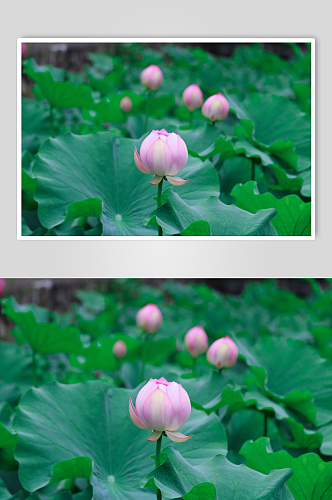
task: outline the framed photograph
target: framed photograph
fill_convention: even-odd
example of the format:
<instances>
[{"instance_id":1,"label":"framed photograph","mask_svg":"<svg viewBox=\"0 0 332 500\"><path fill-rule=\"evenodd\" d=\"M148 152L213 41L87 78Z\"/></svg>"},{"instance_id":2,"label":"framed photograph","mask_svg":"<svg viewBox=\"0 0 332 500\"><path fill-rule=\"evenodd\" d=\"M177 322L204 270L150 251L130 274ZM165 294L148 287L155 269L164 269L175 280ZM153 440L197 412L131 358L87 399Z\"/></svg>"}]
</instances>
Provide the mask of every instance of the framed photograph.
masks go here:
<instances>
[{"instance_id":1,"label":"framed photograph","mask_svg":"<svg viewBox=\"0 0 332 500\"><path fill-rule=\"evenodd\" d=\"M17 238L28 239L173 239L296 239L313 240L315 236L315 39L231 39L39 39L21 39L17 43L18 152Z\"/></svg>"}]
</instances>

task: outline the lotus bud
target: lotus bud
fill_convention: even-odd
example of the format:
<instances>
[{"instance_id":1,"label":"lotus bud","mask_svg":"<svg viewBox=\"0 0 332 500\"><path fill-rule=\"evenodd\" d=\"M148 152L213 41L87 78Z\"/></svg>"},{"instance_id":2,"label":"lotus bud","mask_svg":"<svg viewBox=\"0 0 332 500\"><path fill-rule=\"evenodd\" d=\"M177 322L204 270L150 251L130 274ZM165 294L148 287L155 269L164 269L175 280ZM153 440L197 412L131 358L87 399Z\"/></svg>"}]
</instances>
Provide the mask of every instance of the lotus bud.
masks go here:
<instances>
[{"instance_id":1,"label":"lotus bud","mask_svg":"<svg viewBox=\"0 0 332 500\"><path fill-rule=\"evenodd\" d=\"M0 279L0 296L1 298L4 294L6 290L6 286L7 287L5 279L1 278Z\"/></svg>"},{"instance_id":2,"label":"lotus bud","mask_svg":"<svg viewBox=\"0 0 332 500\"><path fill-rule=\"evenodd\" d=\"M182 95L182 98L185 106L188 110L192 112L196 109L201 107L203 102L203 95L201 90L199 86L195 84L192 84L185 89Z\"/></svg>"},{"instance_id":3,"label":"lotus bud","mask_svg":"<svg viewBox=\"0 0 332 500\"><path fill-rule=\"evenodd\" d=\"M139 392L136 399L136 409L134 406L130 397L129 406L129 412L132 422L139 428L153 431L148 440L151 442L157 441L164 431L173 442L183 442L189 439L192 435L186 436L176 431L183 426L188 419L191 413L191 403L188 395L181 385L175 382L169 382L163 377L159 379L151 379Z\"/></svg>"},{"instance_id":4,"label":"lotus bud","mask_svg":"<svg viewBox=\"0 0 332 500\"><path fill-rule=\"evenodd\" d=\"M155 333L161 325L162 321L162 314L159 308L154 304L148 304L138 311L136 318L136 323L144 332L149 333Z\"/></svg>"},{"instance_id":5,"label":"lotus bud","mask_svg":"<svg viewBox=\"0 0 332 500\"><path fill-rule=\"evenodd\" d=\"M126 96L122 98L120 102L120 107L122 111L126 113L130 111L132 108L132 102L130 98L131 97Z\"/></svg>"},{"instance_id":6,"label":"lotus bud","mask_svg":"<svg viewBox=\"0 0 332 500\"><path fill-rule=\"evenodd\" d=\"M215 366L219 369L224 368L229 368L234 365L237 360L238 356L238 350L236 344L227 336L219 339L212 344L209 348L207 352L207 359L209 363Z\"/></svg>"},{"instance_id":7,"label":"lotus bud","mask_svg":"<svg viewBox=\"0 0 332 500\"><path fill-rule=\"evenodd\" d=\"M24 59L27 53L27 44L23 42L21 45L21 50L22 60Z\"/></svg>"},{"instance_id":8,"label":"lotus bud","mask_svg":"<svg viewBox=\"0 0 332 500\"><path fill-rule=\"evenodd\" d=\"M184 340L185 346L187 350L191 355L191 356L195 358L206 351L208 347L208 338L206 333L203 328L199 326L195 326L188 331L185 336Z\"/></svg>"},{"instance_id":9,"label":"lotus bud","mask_svg":"<svg viewBox=\"0 0 332 500\"><path fill-rule=\"evenodd\" d=\"M227 100L220 92L208 98L204 103L202 107L202 114L213 122L218 121L224 120L228 114L229 110L229 105Z\"/></svg>"},{"instance_id":10,"label":"lotus bud","mask_svg":"<svg viewBox=\"0 0 332 500\"><path fill-rule=\"evenodd\" d=\"M152 64L143 70L140 76L140 80L143 86L144 85L147 89L152 90L157 90L160 86L163 80L163 74L160 68L156 65Z\"/></svg>"},{"instance_id":11,"label":"lotus bud","mask_svg":"<svg viewBox=\"0 0 332 500\"><path fill-rule=\"evenodd\" d=\"M139 155L135 146L134 156L135 164L142 173L155 175L154 179L149 184L156 185L160 183L164 176L172 185L182 185L190 179L184 180L176 176L184 167L187 163L188 159L188 151L185 143L181 137L175 133L169 133L164 129L160 130L153 130L144 140L141 145Z\"/></svg>"},{"instance_id":12,"label":"lotus bud","mask_svg":"<svg viewBox=\"0 0 332 500\"><path fill-rule=\"evenodd\" d=\"M127 352L127 348L125 342L122 340L118 340L118 341L114 343L112 350L114 356L120 359L124 357L125 356Z\"/></svg>"}]
</instances>

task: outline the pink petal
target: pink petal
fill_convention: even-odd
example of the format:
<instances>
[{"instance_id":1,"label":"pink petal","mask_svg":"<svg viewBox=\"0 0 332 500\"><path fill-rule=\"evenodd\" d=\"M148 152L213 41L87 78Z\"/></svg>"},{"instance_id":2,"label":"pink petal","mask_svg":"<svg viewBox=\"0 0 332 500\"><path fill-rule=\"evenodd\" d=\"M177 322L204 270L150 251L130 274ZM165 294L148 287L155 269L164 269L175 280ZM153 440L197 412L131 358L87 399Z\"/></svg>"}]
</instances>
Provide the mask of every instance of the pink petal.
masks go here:
<instances>
[{"instance_id":1,"label":"pink petal","mask_svg":"<svg viewBox=\"0 0 332 500\"><path fill-rule=\"evenodd\" d=\"M139 392L136 398L136 406L137 412L141 419L143 420L143 406L146 399L158 386L155 379L150 379L142 388ZM153 426L149 428L153 429Z\"/></svg>"},{"instance_id":2,"label":"pink petal","mask_svg":"<svg viewBox=\"0 0 332 500\"><path fill-rule=\"evenodd\" d=\"M150 174L149 170L147 168L142 161L137 151L136 147L135 146L134 155L134 159L136 167L143 173L146 174Z\"/></svg>"},{"instance_id":3,"label":"pink petal","mask_svg":"<svg viewBox=\"0 0 332 500\"><path fill-rule=\"evenodd\" d=\"M162 433L162 431L158 431L154 430L147 440L150 442L154 442L158 440Z\"/></svg>"},{"instance_id":4,"label":"pink petal","mask_svg":"<svg viewBox=\"0 0 332 500\"><path fill-rule=\"evenodd\" d=\"M152 181L151 180L150 184L155 185L159 184L163 178L163 176L160 176L156 174Z\"/></svg>"},{"instance_id":5,"label":"pink petal","mask_svg":"<svg viewBox=\"0 0 332 500\"><path fill-rule=\"evenodd\" d=\"M188 395L181 385L175 382L172 382L167 385L166 393L172 402L174 410L174 416L171 423L166 427L170 431L176 431L183 426L190 416L191 412L191 403Z\"/></svg>"},{"instance_id":6,"label":"pink petal","mask_svg":"<svg viewBox=\"0 0 332 500\"><path fill-rule=\"evenodd\" d=\"M166 431L167 436L173 441L178 443L180 442L184 442L191 438L192 436L193 435L187 436L186 436L178 432L174 432Z\"/></svg>"},{"instance_id":7,"label":"pink petal","mask_svg":"<svg viewBox=\"0 0 332 500\"><path fill-rule=\"evenodd\" d=\"M141 145L140 150L141 159L144 164L146 164L146 155L149 148L159 137L159 135L157 131L153 130L152 131L143 141Z\"/></svg>"},{"instance_id":8,"label":"pink petal","mask_svg":"<svg viewBox=\"0 0 332 500\"><path fill-rule=\"evenodd\" d=\"M174 410L172 402L165 392L158 387L147 397L143 405L143 410L142 415L145 421L150 428L160 431L163 431L168 428L171 423L173 419L174 414Z\"/></svg>"},{"instance_id":9,"label":"pink petal","mask_svg":"<svg viewBox=\"0 0 332 500\"><path fill-rule=\"evenodd\" d=\"M172 169L167 172L168 175L175 175L179 173L184 167L188 161L188 152L187 147L180 135L174 133L170 133L167 138L167 142L173 154L174 160L174 164Z\"/></svg>"},{"instance_id":10,"label":"pink petal","mask_svg":"<svg viewBox=\"0 0 332 500\"><path fill-rule=\"evenodd\" d=\"M167 180L173 185L177 186L182 185L189 181L189 179L185 180L182 179L178 177L172 176L170 176L166 175Z\"/></svg>"},{"instance_id":11,"label":"pink petal","mask_svg":"<svg viewBox=\"0 0 332 500\"><path fill-rule=\"evenodd\" d=\"M147 430L148 428L141 418L139 416L132 402L131 398L130 397L129 406L129 411L130 417L132 421L137 427L142 429Z\"/></svg>"},{"instance_id":12,"label":"pink petal","mask_svg":"<svg viewBox=\"0 0 332 500\"><path fill-rule=\"evenodd\" d=\"M153 173L162 176L168 174L174 163L174 157L172 152L170 148L166 142L159 138L149 148L146 154L146 164L152 174Z\"/></svg>"}]
</instances>

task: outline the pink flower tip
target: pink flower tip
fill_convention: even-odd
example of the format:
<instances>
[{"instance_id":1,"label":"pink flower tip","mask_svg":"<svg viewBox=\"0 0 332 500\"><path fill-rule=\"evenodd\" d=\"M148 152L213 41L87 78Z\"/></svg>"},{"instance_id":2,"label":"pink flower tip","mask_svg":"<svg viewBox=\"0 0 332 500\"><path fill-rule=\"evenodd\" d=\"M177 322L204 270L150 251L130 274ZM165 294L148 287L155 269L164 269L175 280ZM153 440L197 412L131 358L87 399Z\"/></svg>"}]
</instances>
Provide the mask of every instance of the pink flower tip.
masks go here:
<instances>
[{"instance_id":1,"label":"pink flower tip","mask_svg":"<svg viewBox=\"0 0 332 500\"><path fill-rule=\"evenodd\" d=\"M147 89L152 90L157 90L160 86L163 80L163 74L159 66L152 64L143 70L140 76L140 80L143 86L144 85Z\"/></svg>"},{"instance_id":2,"label":"pink flower tip","mask_svg":"<svg viewBox=\"0 0 332 500\"><path fill-rule=\"evenodd\" d=\"M137 326L141 328L144 332L149 333L155 333L159 328L162 322L162 314L159 308L154 304L148 304L139 310L136 316L136 320Z\"/></svg>"},{"instance_id":3,"label":"pink flower tip","mask_svg":"<svg viewBox=\"0 0 332 500\"><path fill-rule=\"evenodd\" d=\"M227 116L229 112L229 104L226 98L220 93L218 93L208 98L204 103L202 107L202 115L214 122L215 121L219 121L224 120Z\"/></svg>"},{"instance_id":4,"label":"pink flower tip","mask_svg":"<svg viewBox=\"0 0 332 500\"><path fill-rule=\"evenodd\" d=\"M127 113L128 112L132 109L132 102L130 98L131 97L126 96L122 98L120 102L120 108L123 112Z\"/></svg>"},{"instance_id":5,"label":"pink flower tip","mask_svg":"<svg viewBox=\"0 0 332 500\"><path fill-rule=\"evenodd\" d=\"M199 326L195 326L188 331L185 336L184 340L185 346L187 350L191 355L191 356L195 358L207 351L208 345L208 338L206 333L203 328Z\"/></svg>"},{"instance_id":6,"label":"pink flower tip","mask_svg":"<svg viewBox=\"0 0 332 500\"><path fill-rule=\"evenodd\" d=\"M215 366L219 369L224 368L229 368L235 364L237 360L238 356L238 350L236 345L234 342L228 335L215 341L209 348L207 352L207 359L209 363Z\"/></svg>"},{"instance_id":7,"label":"pink flower tip","mask_svg":"<svg viewBox=\"0 0 332 500\"><path fill-rule=\"evenodd\" d=\"M203 102L203 95L201 90L199 86L195 84L192 84L187 87L184 91L182 95L183 102L186 108L191 112L201 107Z\"/></svg>"},{"instance_id":8,"label":"pink flower tip","mask_svg":"<svg viewBox=\"0 0 332 500\"><path fill-rule=\"evenodd\" d=\"M124 357L126 355L127 351L127 347L124 341L122 340L118 340L118 341L114 343L112 350L114 356L120 359Z\"/></svg>"}]
</instances>

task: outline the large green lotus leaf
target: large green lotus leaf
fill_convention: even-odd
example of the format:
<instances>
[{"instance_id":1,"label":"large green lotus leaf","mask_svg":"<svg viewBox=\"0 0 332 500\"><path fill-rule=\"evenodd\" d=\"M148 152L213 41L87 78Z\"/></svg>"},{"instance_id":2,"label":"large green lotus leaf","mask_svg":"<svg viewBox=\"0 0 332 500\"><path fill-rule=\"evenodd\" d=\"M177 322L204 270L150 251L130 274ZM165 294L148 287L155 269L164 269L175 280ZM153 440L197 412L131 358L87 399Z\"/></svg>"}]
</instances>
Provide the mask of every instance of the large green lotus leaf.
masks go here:
<instances>
[{"instance_id":1,"label":"large green lotus leaf","mask_svg":"<svg viewBox=\"0 0 332 500\"><path fill-rule=\"evenodd\" d=\"M49 106L44 103L39 103L32 99L22 98L22 151L27 150L33 154L37 153L39 146L51 135L50 124L50 113ZM57 127L55 123L55 133L58 133Z\"/></svg>"},{"instance_id":2,"label":"large green lotus leaf","mask_svg":"<svg viewBox=\"0 0 332 500\"><path fill-rule=\"evenodd\" d=\"M301 198L296 195L291 195L278 199L270 193L259 194L257 187L257 183L252 180L243 185L239 184L234 187L231 194L236 200L237 206L253 214L262 209L274 208L277 210L277 214L271 222L275 228L279 236L311 236L311 203L304 203Z\"/></svg>"},{"instance_id":3,"label":"large green lotus leaf","mask_svg":"<svg viewBox=\"0 0 332 500\"><path fill-rule=\"evenodd\" d=\"M277 165L273 165L273 171L277 181L277 185L271 185L270 188L272 190L280 190L293 192L297 192L301 191L302 195L302 188L304 180L300 175L294 175L288 174L286 170L281 167Z\"/></svg>"},{"instance_id":4,"label":"large green lotus leaf","mask_svg":"<svg viewBox=\"0 0 332 500\"><path fill-rule=\"evenodd\" d=\"M21 306L13 296L2 300L3 310L3 314L9 318L20 328L18 333L14 331L12 335L16 336L19 342L25 342L29 343L33 350L41 354L57 353L61 352L70 353L81 353L83 349L83 344L80 338L80 332L75 326L61 327L53 322L45 322L43 318L36 316L34 307L30 308L26 305Z\"/></svg>"},{"instance_id":5,"label":"large green lotus leaf","mask_svg":"<svg viewBox=\"0 0 332 500\"><path fill-rule=\"evenodd\" d=\"M12 495L8 490L5 484L1 478L0 481L0 500L8 500L13 497L12 496Z\"/></svg>"},{"instance_id":6,"label":"large green lotus leaf","mask_svg":"<svg viewBox=\"0 0 332 500\"><path fill-rule=\"evenodd\" d=\"M235 465L230 462L222 455L218 455L208 462L194 466L188 463L183 456L170 445L162 452L162 465L150 472L141 483L141 488L147 488L160 489L163 497L168 499L203 500L212 500L216 498L224 500L289 500L293 498L285 484L292 474L290 468L282 471L273 471L267 477L259 473L255 473L244 465Z\"/></svg>"},{"instance_id":7,"label":"large green lotus leaf","mask_svg":"<svg viewBox=\"0 0 332 500\"><path fill-rule=\"evenodd\" d=\"M160 225L163 229L164 234L169 235L177 234L186 235L194 235L231 236L272 236L276 235L274 230L271 225L271 221L276 214L276 210L262 210L253 215L233 205L227 205L223 203L216 197L211 197L207 200L194 206L190 206L175 192L170 188L163 194L163 204L157 209L152 212L144 221L147 226L155 226ZM204 221L208 223L210 227L210 232L207 226ZM201 226L197 231L198 222Z\"/></svg>"},{"instance_id":8,"label":"large green lotus leaf","mask_svg":"<svg viewBox=\"0 0 332 500\"><path fill-rule=\"evenodd\" d=\"M284 157L282 151L287 142L292 142L295 147L296 158L292 155L290 166L302 170L307 169L311 164L311 129L310 120L307 115L301 112L296 104L285 98L261 93L251 93L239 105L242 111L242 115L238 114L240 120L247 131L248 137L252 138L255 143L264 147L277 156Z\"/></svg>"},{"instance_id":9,"label":"large green lotus leaf","mask_svg":"<svg viewBox=\"0 0 332 500\"><path fill-rule=\"evenodd\" d=\"M0 405L0 448L9 448L14 449L16 442L17 436L12 430L13 411L10 405L6 402L2 402Z\"/></svg>"},{"instance_id":10,"label":"large green lotus leaf","mask_svg":"<svg viewBox=\"0 0 332 500\"><path fill-rule=\"evenodd\" d=\"M315 349L301 341L280 337L263 337L250 349L251 359L247 360L251 366L255 381L259 384L261 389L273 398L283 402L284 404L305 415L312 422L322 425L332 420L332 401L331 397L332 383L332 363L321 358Z\"/></svg>"},{"instance_id":11,"label":"large green lotus leaf","mask_svg":"<svg viewBox=\"0 0 332 500\"><path fill-rule=\"evenodd\" d=\"M326 325L314 325L310 327L310 332L313 336L316 342L320 355L325 358L332 360L332 347L331 343L332 339L332 328ZM331 302L331 298L329 295L328 300L330 307Z\"/></svg>"},{"instance_id":12,"label":"large green lotus leaf","mask_svg":"<svg viewBox=\"0 0 332 500\"><path fill-rule=\"evenodd\" d=\"M32 366L32 358L31 353L17 347L17 346L7 342L8 343L0 343L0 363L1 367L0 378L0 402L6 401L15 406L24 392L33 385Z\"/></svg>"},{"instance_id":13,"label":"large green lotus leaf","mask_svg":"<svg viewBox=\"0 0 332 500\"><path fill-rule=\"evenodd\" d=\"M143 219L157 205L153 198L157 193L157 187L149 184L153 177L141 173L134 164L134 147L139 148L141 141L119 138L108 132L79 136L68 133L45 142L39 151L33 169L37 179L35 198L39 205L38 215L43 225L49 228L56 226L66 219L92 215L101 217L104 235L157 235L156 229L143 226ZM191 158L181 175L191 178L189 182L178 188L184 200L191 204L202 201L219 192L218 176L210 162L203 163L198 159ZM167 181L163 185L167 188Z\"/></svg>"},{"instance_id":14,"label":"large green lotus leaf","mask_svg":"<svg viewBox=\"0 0 332 500\"><path fill-rule=\"evenodd\" d=\"M239 403L244 406L244 402L242 392L231 384L231 374L224 373L220 374L214 371L209 372L204 375L205 376L186 379L185 378L181 379L181 383L188 393L193 407L199 410L202 410L209 414L222 406L235 404Z\"/></svg>"},{"instance_id":15,"label":"large green lotus leaf","mask_svg":"<svg viewBox=\"0 0 332 500\"><path fill-rule=\"evenodd\" d=\"M53 74L47 67L39 66L32 58L23 62L24 71L39 87L43 95L52 106L58 108L69 108L74 107L89 108L93 108L94 102L92 95L92 90L90 86L86 84L75 85L69 81L60 81L55 79Z\"/></svg>"},{"instance_id":16,"label":"large green lotus leaf","mask_svg":"<svg viewBox=\"0 0 332 500\"><path fill-rule=\"evenodd\" d=\"M130 420L128 406L130 397L135 398L137 392L116 388L112 388L103 382L97 381L71 385L52 383L40 389L33 389L27 392L21 400L13 425L18 434L15 456L19 462L19 477L25 489L33 491L46 485L69 477L90 479L94 492L94 499L120 500L153 499L153 493L139 489L139 480L154 467L150 457L155 451L155 446L146 440L150 432L139 429ZM183 450L184 456L195 462L200 456L200 448L204 449L202 459L205 460L225 451L225 436L223 427L216 416L202 418L194 411L192 416L186 425L188 430L195 430L195 434L182 449L182 442L176 445L177 449Z\"/></svg>"},{"instance_id":17,"label":"large green lotus leaf","mask_svg":"<svg viewBox=\"0 0 332 500\"><path fill-rule=\"evenodd\" d=\"M320 458L318 454L312 453L305 454L295 458L285 451L273 452L268 439L263 437L254 442L247 441L243 446L240 452L246 459L246 464L251 468L264 474L270 474L271 471L288 468L293 469L293 476L289 478L286 484L293 495L295 500L330 500L332 492L332 463L326 463Z\"/></svg>"},{"instance_id":18,"label":"large green lotus leaf","mask_svg":"<svg viewBox=\"0 0 332 500\"><path fill-rule=\"evenodd\" d=\"M330 424L324 426L320 428L319 429L323 436L323 441L321 445L320 452L324 455L332 456L332 423L328 423Z\"/></svg>"},{"instance_id":19,"label":"large green lotus leaf","mask_svg":"<svg viewBox=\"0 0 332 500\"><path fill-rule=\"evenodd\" d=\"M288 441L284 443L285 446L306 449L317 449L321 446L323 438L322 431L317 431L305 428L301 422L297 421L298 415L293 411L287 408L280 402L275 401L263 394L254 387L253 387L243 395L244 397L246 406L254 405L258 410L263 411L273 412L276 419L287 423L289 427L291 434L293 437L293 441Z\"/></svg>"}]
</instances>

